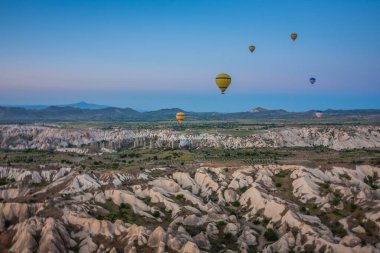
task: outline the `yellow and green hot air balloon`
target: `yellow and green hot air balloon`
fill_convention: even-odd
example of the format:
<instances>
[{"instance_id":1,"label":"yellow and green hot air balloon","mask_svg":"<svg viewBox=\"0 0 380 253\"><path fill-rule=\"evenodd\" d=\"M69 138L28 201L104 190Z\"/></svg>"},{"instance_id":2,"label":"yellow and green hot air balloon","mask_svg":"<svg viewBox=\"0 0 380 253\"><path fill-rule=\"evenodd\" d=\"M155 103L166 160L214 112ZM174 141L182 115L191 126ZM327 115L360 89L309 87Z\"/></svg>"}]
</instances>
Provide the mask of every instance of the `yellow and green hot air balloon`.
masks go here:
<instances>
[{"instance_id":1,"label":"yellow and green hot air balloon","mask_svg":"<svg viewBox=\"0 0 380 253\"><path fill-rule=\"evenodd\" d=\"M255 46L254 45L250 45L249 48L249 49L252 54L255 50Z\"/></svg>"},{"instance_id":2,"label":"yellow and green hot air balloon","mask_svg":"<svg viewBox=\"0 0 380 253\"><path fill-rule=\"evenodd\" d=\"M176 114L176 118L179 123L182 123L185 117L185 114L182 112L177 112Z\"/></svg>"},{"instance_id":3,"label":"yellow and green hot air balloon","mask_svg":"<svg viewBox=\"0 0 380 253\"><path fill-rule=\"evenodd\" d=\"M229 86L231 82L231 77L227 74L218 74L215 79L216 83L221 91L223 95Z\"/></svg>"},{"instance_id":4,"label":"yellow and green hot air balloon","mask_svg":"<svg viewBox=\"0 0 380 253\"><path fill-rule=\"evenodd\" d=\"M297 33L291 33L291 35L290 36L293 41L295 41L296 40L298 36Z\"/></svg>"}]
</instances>

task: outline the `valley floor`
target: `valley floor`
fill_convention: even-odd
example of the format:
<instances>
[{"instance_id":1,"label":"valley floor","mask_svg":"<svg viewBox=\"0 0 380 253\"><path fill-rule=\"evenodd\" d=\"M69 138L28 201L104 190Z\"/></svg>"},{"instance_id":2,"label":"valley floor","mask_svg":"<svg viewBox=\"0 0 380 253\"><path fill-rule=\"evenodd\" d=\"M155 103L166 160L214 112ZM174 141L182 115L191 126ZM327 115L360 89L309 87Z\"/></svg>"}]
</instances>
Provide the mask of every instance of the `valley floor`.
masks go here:
<instances>
[{"instance_id":1,"label":"valley floor","mask_svg":"<svg viewBox=\"0 0 380 253\"><path fill-rule=\"evenodd\" d=\"M82 171L68 167L56 169L29 169L10 167L0 167L1 186L0 191L0 252L201 252L380 252L380 178L380 168L366 165L357 165L352 168L333 166L329 169L292 165L261 165L230 167L199 164L196 168L182 167L176 169L164 167L131 172L119 171Z\"/></svg>"},{"instance_id":2,"label":"valley floor","mask_svg":"<svg viewBox=\"0 0 380 253\"><path fill-rule=\"evenodd\" d=\"M380 131L378 126L311 126L256 129L247 135L235 130L200 133L169 130L84 129L15 125L2 125L0 131L0 253L62 253L103 253L167 252L171 253L226 252L254 252L275 253L302 252L371 253L380 252Z\"/></svg>"}]
</instances>

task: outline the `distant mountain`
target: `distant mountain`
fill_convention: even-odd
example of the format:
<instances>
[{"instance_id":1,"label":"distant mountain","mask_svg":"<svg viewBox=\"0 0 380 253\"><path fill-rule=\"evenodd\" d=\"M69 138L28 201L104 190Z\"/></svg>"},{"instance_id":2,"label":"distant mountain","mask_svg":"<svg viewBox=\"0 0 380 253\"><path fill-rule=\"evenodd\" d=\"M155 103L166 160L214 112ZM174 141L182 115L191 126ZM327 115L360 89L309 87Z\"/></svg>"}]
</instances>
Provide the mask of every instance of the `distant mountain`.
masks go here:
<instances>
[{"instance_id":1,"label":"distant mountain","mask_svg":"<svg viewBox=\"0 0 380 253\"><path fill-rule=\"evenodd\" d=\"M50 106L46 105L0 105L0 107L18 108L21 108L33 110L38 110L45 109Z\"/></svg>"},{"instance_id":2,"label":"distant mountain","mask_svg":"<svg viewBox=\"0 0 380 253\"><path fill-rule=\"evenodd\" d=\"M90 110L98 109L102 109L110 107L111 106L104 105L92 104L82 101L77 103L64 105L58 105L61 107L70 107L84 109L92 109Z\"/></svg>"},{"instance_id":3,"label":"distant mountain","mask_svg":"<svg viewBox=\"0 0 380 253\"><path fill-rule=\"evenodd\" d=\"M103 105L93 104L82 101L80 102L71 104L57 105L14 105L12 106L8 105L4 105L4 107L9 107L16 108L14 107L21 108L35 110L40 110L45 109L52 106L59 107L70 107L82 109L92 109L90 110L98 109L102 109L110 107L111 106Z\"/></svg>"},{"instance_id":4,"label":"distant mountain","mask_svg":"<svg viewBox=\"0 0 380 253\"><path fill-rule=\"evenodd\" d=\"M267 109L261 107L257 107L252 109L248 112L254 113L268 111Z\"/></svg>"},{"instance_id":5,"label":"distant mountain","mask_svg":"<svg viewBox=\"0 0 380 253\"><path fill-rule=\"evenodd\" d=\"M21 123L44 122L69 121L115 121L119 122L144 121L174 121L176 112L184 110L177 108L164 109L153 111L140 112L130 108L126 108L108 107L81 102L64 106L51 106L41 109L29 109L17 107L0 107L0 123ZM315 110L311 110L304 112L288 112L282 109L274 110L270 110L259 107L246 112L227 113L207 112L185 112L187 120L207 121L211 120L216 121L224 121L251 120L248 122L270 122L274 121L299 122L307 122L314 119ZM329 110L324 111L323 118L317 122L331 122L340 123L344 122L369 123L380 123L380 110L375 109L361 110Z\"/></svg>"}]
</instances>

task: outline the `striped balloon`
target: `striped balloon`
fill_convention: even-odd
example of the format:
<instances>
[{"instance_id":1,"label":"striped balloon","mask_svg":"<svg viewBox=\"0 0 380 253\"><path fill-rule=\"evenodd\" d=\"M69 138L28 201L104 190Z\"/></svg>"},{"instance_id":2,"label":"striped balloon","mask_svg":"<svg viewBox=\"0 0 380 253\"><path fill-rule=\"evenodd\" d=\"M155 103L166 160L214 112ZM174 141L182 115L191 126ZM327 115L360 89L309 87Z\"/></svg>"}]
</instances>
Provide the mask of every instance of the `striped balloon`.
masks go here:
<instances>
[{"instance_id":1,"label":"striped balloon","mask_svg":"<svg viewBox=\"0 0 380 253\"><path fill-rule=\"evenodd\" d=\"M182 112L177 112L176 114L176 118L179 123L182 123L185 117L185 114Z\"/></svg>"},{"instance_id":2,"label":"striped balloon","mask_svg":"<svg viewBox=\"0 0 380 253\"><path fill-rule=\"evenodd\" d=\"M215 79L216 83L221 91L223 95L231 83L231 77L227 74L218 74Z\"/></svg>"}]
</instances>

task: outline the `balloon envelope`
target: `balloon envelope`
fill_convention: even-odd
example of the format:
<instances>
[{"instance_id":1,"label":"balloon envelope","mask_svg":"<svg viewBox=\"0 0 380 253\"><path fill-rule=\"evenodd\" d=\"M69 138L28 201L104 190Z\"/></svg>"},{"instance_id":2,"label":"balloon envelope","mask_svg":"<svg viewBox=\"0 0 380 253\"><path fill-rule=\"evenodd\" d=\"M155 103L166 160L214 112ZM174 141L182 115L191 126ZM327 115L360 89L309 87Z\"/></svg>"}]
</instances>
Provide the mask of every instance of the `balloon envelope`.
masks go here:
<instances>
[{"instance_id":1,"label":"balloon envelope","mask_svg":"<svg viewBox=\"0 0 380 253\"><path fill-rule=\"evenodd\" d=\"M315 117L318 118L322 118L323 114L323 112L321 111L316 111L315 113Z\"/></svg>"},{"instance_id":2,"label":"balloon envelope","mask_svg":"<svg viewBox=\"0 0 380 253\"><path fill-rule=\"evenodd\" d=\"M191 145L190 141L187 139L182 139L179 144L179 147L182 148L189 148Z\"/></svg>"},{"instance_id":3,"label":"balloon envelope","mask_svg":"<svg viewBox=\"0 0 380 253\"><path fill-rule=\"evenodd\" d=\"M290 36L293 41L295 41L296 40L298 36L297 33L292 33Z\"/></svg>"},{"instance_id":4,"label":"balloon envelope","mask_svg":"<svg viewBox=\"0 0 380 253\"><path fill-rule=\"evenodd\" d=\"M309 79L309 80L311 84L314 84L316 82L316 78L312 77Z\"/></svg>"},{"instance_id":5,"label":"balloon envelope","mask_svg":"<svg viewBox=\"0 0 380 253\"><path fill-rule=\"evenodd\" d=\"M251 53L254 52L255 48L255 47L256 46L253 45L249 46L249 49Z\"/></svg>"},{"instance_id":6,"label":"balloon envelope","mask_svg":"<svg viewBox=\"0 0 380 253\"><path fill-rule=\"evenodd\" d=\"M182 123L185 117L185 114L183 112L180 112L176 113L176 118L179 123Z\"/></svg>"},{"instance_id":7,"label":"balloon envelope","mask_svg":"<svg viewBox=\"0 0 380 253\"><path fill-rule=\"evenodd\" d=\"M231 82L231 78L228 74L224 74L218 74L215 79L216 83L221 91L223 95L229 86Z\"/></svg>"}]
</instances>

